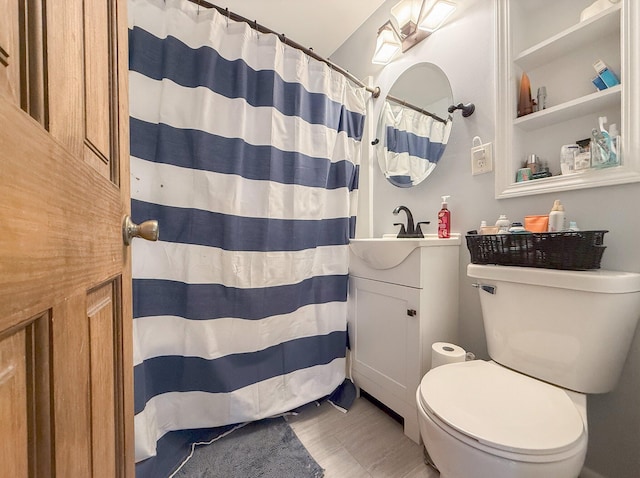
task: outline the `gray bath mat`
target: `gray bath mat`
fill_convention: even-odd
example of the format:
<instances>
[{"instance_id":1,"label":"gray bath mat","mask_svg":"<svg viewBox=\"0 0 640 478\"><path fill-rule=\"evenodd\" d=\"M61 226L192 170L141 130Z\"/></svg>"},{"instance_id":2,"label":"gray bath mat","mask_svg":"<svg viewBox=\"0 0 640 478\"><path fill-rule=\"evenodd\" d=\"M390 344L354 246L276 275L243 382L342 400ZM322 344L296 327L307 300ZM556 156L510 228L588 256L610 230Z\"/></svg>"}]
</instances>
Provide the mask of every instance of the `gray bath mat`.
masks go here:
<instances>
[{"instance_id":1,"label":"gray bath mat","mask_svg":"<svg viewBox=\"0 0 640 478\"><path fill-rule=\"evenodd\" d=\"M197 446L192 456L173 477L175 478L320 478L324 476L324 471L309 454L290 427L283 418L273 418L250 423L226 435L209 445Z\"/></svg>"}]
</instances>

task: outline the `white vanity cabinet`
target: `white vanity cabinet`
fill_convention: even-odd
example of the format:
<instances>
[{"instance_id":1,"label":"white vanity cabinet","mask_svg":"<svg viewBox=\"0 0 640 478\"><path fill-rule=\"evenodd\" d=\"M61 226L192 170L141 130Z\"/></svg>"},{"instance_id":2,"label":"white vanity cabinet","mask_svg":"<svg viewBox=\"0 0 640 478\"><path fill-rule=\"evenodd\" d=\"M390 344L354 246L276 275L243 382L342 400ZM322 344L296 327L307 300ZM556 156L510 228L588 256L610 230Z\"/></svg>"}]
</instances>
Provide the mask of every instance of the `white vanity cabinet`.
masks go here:
<instances>
[{"instance_id":1,"label":"white vanity cabinet","mask_svg":"<svg viewBox=\"0 0 640 478\"><path fill-rule=\"evenodd\" d=\"M405 434L415 442L420 443L416 404L416 391L423 376L431 367L431 344L441 341L452 342L457 341L458 313L458 287L460 234L448 239L428 238L420 241L421 245L412 250L402 262L388 269L376 269L352 251L350 255L349 304L348 322L351 351L352 376L356 385L403 417Z\"/></svg>"},{"instance_id":2,"label":"white vanity cabinet","mask_svg":"<svg viewBox=\"0 0 640 478\"><path fill-rule=\"evenodd\" d=\"M637 132L640 125L640 58L637 51L640 46L640 3L635 0L623 0L580 22L581 11L592 4L594 0L494 0L496 7L496 159L495 193L497 198L512 197L634 182L640 181L640 141ZM599 116L607 116L607 129L616 122L621 134L622 165L616 167L586 170L572 174L560 175L560 146L590 138L592 129L597 128ZM518 118L517 109L520 81L523 71L531 80L531 92L534 99L540 86L546 86L547 108ZM517 169L522 167L527 154L536 154L548 163L552 177L515 183ZM620 79L620 85L598 91L590 80L597 75L592 64L598 60L603 60Z\"/></svg>"}]
</instances>

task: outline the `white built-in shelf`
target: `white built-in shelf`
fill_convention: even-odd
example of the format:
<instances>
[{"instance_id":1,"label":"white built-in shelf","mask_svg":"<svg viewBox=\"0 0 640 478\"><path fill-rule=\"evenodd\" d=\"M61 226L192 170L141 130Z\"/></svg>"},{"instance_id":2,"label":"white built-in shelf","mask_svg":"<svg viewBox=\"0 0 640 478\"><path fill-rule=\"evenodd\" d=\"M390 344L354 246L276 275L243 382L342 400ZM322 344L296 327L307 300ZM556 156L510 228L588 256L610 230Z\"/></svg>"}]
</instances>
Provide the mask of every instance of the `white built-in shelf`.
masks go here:
<instances>
[{"instance_id":1,"label":"white built-in shelf","mask_svg":"<svg viewBox=\"0 0 640 478\"><path fill-rule=\"evenodd\" d=\"M514 126L526 131L531 131L586 115L599 112L606 108L620 104L622 88L620 84L616 86L600 91L536 112L518 118L514 120Z\"/></svg>"},{"instance_id":2,"label":"white built-in shelf","mask_svg":"<svg viewBox=\"0 0 640 478\"><path fill-rule=\"evenodd\" d=\"M546 193L614 185L640 181L640 172L636 171L623 165L602 169L591 169L567 175L560 175L539 179L520 182L513 182L504 188L500 197L515 197Z\"/></svg>"},{"instance_id":3,"label":"white built-in shelf","mask_svg":"<svg viewBox=\"0 0 640 478\"><path fill-rule=\"evenodd\" d=\"M527 14L529 8L544 8L544 15L569 14L579 16L581 11L591 4L591 0L556 0L535 6L536 2L527 3L526 10L521 3L508 0L496 0L497 12L496 59L496 87L495 192L496 198L506 198L640 182L640 105L640 56L640 0L621 0L606 10L559 32L523 50L513 51L513 36L522 34L526 42L527 22L540 16ZM515 183L516 171L521 166L523 153L541 147L547 151L558 151L547 155L550 162L558 160L564 131L571 132L575 121L585 121L591 116L614 110L619 113L622 162L620 166ZM611 61L621 65L620 85L580 97L519 118L513 118L517 108L518 91L515 79L523 71L537 70L537 82L562 80L571 85L579 74L570 67L571 62L557 61L570 57L589 58L589 53L604 38L619 37L619 48L614 49L614 42L609 42L609 56ZM554 135L544 135L539 132L552 125ZM576 133L568 133L572 138Z\"/></svg>"},{"instance_id":4,"label":"white built-in shelf","mask_svg":"<svg viewBox=\"0 0 640 478\"><path fill-rule=\"evenodd\" d=\"M620 34L620 25L621 3L617 3L608 9L553 36L523 51L514 58L514 62L524 70L529 71L545 64L554 59L567 55L584 45L609 35Z\"/></svg>"}]
</instances>

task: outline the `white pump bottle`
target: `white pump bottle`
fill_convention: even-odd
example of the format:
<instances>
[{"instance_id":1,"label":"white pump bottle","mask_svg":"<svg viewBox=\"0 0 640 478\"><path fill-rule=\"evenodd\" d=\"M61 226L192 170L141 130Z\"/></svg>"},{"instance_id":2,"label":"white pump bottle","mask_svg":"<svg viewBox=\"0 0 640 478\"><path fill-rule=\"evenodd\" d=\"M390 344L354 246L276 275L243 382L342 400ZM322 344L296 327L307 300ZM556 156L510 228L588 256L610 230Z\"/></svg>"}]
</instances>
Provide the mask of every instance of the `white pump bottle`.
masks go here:
<instances>
[{"instance_id":1,"label":"white pump bottle","mask_svg":"<svg viewBox=\"0 0 640 478\"><path fill-rule=\"evenodd\" d=\"M549 214L549 219L548 232L558 232L566 230L566 219L564 210L564 206L561 204L560 200L555 200L552 209Z\"/></svg>"}]
</instances>

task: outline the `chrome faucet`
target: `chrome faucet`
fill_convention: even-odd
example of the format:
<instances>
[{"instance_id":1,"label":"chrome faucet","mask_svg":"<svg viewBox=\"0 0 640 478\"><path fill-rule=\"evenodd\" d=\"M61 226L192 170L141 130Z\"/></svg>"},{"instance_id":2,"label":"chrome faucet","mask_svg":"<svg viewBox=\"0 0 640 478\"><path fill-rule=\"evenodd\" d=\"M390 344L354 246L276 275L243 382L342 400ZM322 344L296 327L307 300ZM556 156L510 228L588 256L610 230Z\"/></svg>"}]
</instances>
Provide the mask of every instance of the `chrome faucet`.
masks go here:
<instances>
[{"instance_id":1,"label":"chrome faucet","mask_svg":"<svg viewBox=\"0 0 640 478\"><path fill-rule=\"evenodd\" d=\"M420 224L429 224L429 221L423 221L418 223L416 228L414 224L413 216L410 210L405 206L402 205L397 207L393 210L393 215L398 215L401 210L406 212L407 220L407 224L406 229L404 224L400 223L393 223L400 226L400 230L397 236L399 238L423 238L424 236L421 230Z\"/></svg>"}]
</instances>

